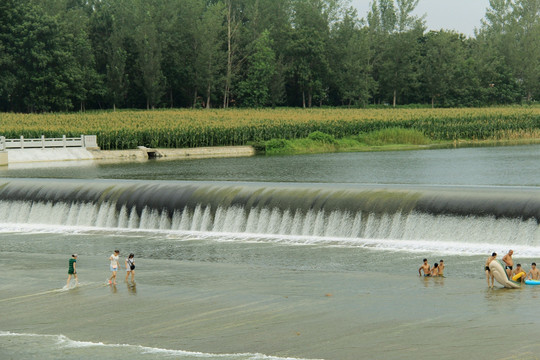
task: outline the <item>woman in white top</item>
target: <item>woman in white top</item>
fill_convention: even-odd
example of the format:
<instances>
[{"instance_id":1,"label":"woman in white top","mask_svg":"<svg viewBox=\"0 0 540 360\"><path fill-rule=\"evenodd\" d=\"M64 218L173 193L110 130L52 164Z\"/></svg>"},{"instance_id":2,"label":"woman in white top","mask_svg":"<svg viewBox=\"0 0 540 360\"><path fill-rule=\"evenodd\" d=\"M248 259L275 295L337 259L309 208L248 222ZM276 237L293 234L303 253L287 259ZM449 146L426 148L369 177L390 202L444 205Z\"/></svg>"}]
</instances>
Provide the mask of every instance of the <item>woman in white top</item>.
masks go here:
<instances>
[{"instance_id":1,"label":"woman in white top","mask_svg":"<svg viewBox=\"0 0 540 360\"><path fill-rule=\"evenodd\" d=\"M113 254L110 257L110 269L112 273L111 277L109 279L108 283L111 284L111 281L114 285L118 284L116 282L116 278L117 272L120 268L119 263L119 250L115 250Z\"/></svg>"},{"instance_id":2,"label":"woman in white top","mask_svg":"<svg viewBox=\"0 0 540 360\"><path fill-rule=\"evenodd\" d=\"M131 272L131 281L134 282L134 271L135 267L134 260L134 254L132 253L130 253L128 258L125 260L126 274L125 282L127 282L130 274Z\"/></svg>"}]
</instances>

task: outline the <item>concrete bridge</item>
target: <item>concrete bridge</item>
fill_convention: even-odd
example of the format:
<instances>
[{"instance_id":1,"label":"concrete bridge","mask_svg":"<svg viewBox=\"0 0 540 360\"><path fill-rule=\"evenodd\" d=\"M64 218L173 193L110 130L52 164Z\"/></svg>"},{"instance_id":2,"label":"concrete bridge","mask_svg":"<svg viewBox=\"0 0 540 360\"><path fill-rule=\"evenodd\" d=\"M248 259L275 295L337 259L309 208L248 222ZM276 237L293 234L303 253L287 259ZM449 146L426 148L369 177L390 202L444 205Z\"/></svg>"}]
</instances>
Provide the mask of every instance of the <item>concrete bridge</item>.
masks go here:
<instances>
[{"instance_id":1,"label":"concrete bridge","mask_svg":"<svg viewBox=\"0 0 540 360\"><path fill-rule=\"evenodd\" d=\"M89 150L100 149L97 145L97 135L82 135L79 137L67 137L64 135L60 138L47 138L43 135L39 138L25 138L22 136L16 139L7 139L3 136L0 136L0 165L7 165L9 160L9 152L16 153L14 152L21 153L23 150L30 158L34 156L33 152L38 149L44 150L47 149L80 149Z\"/></svg>"}]
</instances>

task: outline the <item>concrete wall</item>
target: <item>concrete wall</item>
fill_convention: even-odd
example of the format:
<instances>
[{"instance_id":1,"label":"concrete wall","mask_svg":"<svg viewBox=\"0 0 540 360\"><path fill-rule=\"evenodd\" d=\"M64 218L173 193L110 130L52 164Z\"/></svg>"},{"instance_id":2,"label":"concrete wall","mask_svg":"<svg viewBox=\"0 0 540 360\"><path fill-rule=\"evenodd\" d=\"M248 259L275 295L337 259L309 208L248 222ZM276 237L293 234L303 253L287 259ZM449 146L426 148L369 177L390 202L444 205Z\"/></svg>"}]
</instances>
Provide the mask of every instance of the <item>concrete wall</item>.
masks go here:
<instances>
[{"instance_id":1,"label":"concrete wall","mask_svg":"<svg viewBox=\"0 0 540 360\"><path fill-rule=\"evenodd\" d=\"M26 163L31 162L54 161L83 160L91 160L94 158L92 153L84 148L51 148L49 149L11 149L7 151L9 154L9 163Z\"/></svg>"},{"instance_id":2,"label":"concrete wall","mask_svg":"<svg viewBox=\"0 0 540 360\"><path fill-rule=\"evenodd\" d=\"M156 149L162 157L177 158L198 158L221 157L238 157L251 156L255 155L255 149L250 146L230 146L226 147L206 147L194 148L172 149Z\"/></svg>"},{"instance_id":3,"label":"concrete wall","mask_svg":"<svg viewBox=\"0 0 540 360\"><path fill-rule=\"evenodd\" d=\"M175 159L202 158L231 157L243 157L255 155L255 149L250 146L232 146L228 147L208 147L176 149L152 149L144 147L139 147L139 149L127 150L114 150L108 151L96 149L76 148L42 149L10 149L6 152L0 152L0 165L7 165L9 151L9 163L19 163L53 161L85 160L144 161L150 158Z\"/></svg>"},{"instance_id":4,"label":"concrete wall","mask_svg":"<svg viewBox=\"0 0 540 360\"><path fill-rule=\"evenodd\" d=\"M8 152L6 151L0 151L0 166L3 166L8 165Z\"/></svg>"},{"instance_id":5,"label":"concrete wall","mask_svg":"<svg viewBox=\"0 0 540 360\"><path fill-rule=\"evenodd\" d=\"M177 159L198 158L233 157L243 157L255 155L255 149L250 146L230 146L228 147L207 147L193 148L171 149L152 149L143 147L139 147L139 149L127 150L114 150L108 151L104 150L96 151L92 151L94 159L119 160L127 160L131 159L136 160L142 160L154 157L159 158Z\"/></svg>"}]
</instances>

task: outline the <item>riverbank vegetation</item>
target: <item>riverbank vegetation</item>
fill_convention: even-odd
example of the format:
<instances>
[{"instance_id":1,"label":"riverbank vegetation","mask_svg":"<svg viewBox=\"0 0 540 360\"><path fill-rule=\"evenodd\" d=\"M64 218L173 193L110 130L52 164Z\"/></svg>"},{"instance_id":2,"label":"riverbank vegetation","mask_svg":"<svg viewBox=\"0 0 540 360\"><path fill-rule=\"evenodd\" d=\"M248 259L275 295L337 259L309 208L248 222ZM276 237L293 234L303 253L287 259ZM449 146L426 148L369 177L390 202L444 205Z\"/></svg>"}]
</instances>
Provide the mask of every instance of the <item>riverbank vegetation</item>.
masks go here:
<instances>
[{"instance_id":1,"label":"riverbank vegetation","mask_svg":"<svg viewBox=\"0 0 540 360\"><path fill-rule=\"evenodd\" d=\"M433 142L420 131L411 129L389 128L356 135L348 136L338 139L331 135L318 131L309 134L307 138L290 140L280 139L272 139L255 145L257 150L268 155L280 155L314 153L343 152L368 151L407 150L421 148L441 142Z\"/></svg>"},{"instance_id":2,"label":"riverbank vegetation","mask_svg":"<svg viewBox=\"0 0 540 360\"><path fill-rule=\"evenodd\" d=\"M540 7L537 0L506 0L490 1L483 20L473 37L446 30L428 31L423 19L414 15L419 0L373 0L369 14L358 14L347 0L1 0L0 8L0 112L44 112L115 109L267 107L390 106L418 104L431 107L472 107L532 103L540 98ZM427 136L441 136L437 130Z\"/></svg>"},{"instance_id":3,"label":"riverbank vegetation","mask_svg":"<svg viewBox=\"0 0 540 360\"><path fill-rule=\"evenodd\" d=\"M36 138L43 135L47 137L76 136L83 134L96 134L99 146L104 150L132 149L141 146L156 148L182 148L212 146L245 145L250 144L264 150L285 148L287 141L294 140L311 141L313 146L334 148L339 147L341 152L347 146L351 152L362 146L385 146L392 144L425 145L466 141L540 139L540 107L513 107L473 109L469 108L451 109L320 109L281 108L275 109L231 109L199 110L187 109L140 111L91 112L64 114L18 114L8 113L2 114L2 135L8 138Z\"/></svg>"}]
</instances>

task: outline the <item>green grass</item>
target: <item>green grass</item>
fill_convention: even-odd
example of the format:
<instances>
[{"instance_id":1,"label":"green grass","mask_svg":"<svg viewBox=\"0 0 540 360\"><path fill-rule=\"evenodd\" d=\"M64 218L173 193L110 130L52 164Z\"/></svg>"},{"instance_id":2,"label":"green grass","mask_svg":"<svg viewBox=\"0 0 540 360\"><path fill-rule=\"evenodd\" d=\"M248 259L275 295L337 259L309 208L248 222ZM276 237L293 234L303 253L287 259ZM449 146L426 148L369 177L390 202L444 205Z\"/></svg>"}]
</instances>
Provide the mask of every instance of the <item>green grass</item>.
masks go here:
<instances>
[{"instance_id":1,"label":"green grass","mask_svg":"<svg viewBox=\"0 0 540 360\"><path fill-rule=\"evenodd\" d=\"M256 144L255 147L261 152L271 155L299 154L314 153L343 152L368 151L408 150L435 143L427 138L424 134L416 130L410 129L389 128L368 133L336 139L331 135L323 133L319 131L309 134L308 138L290 140L280 139L274 139L264 142Z\"/></svg>"}]
</instances>

